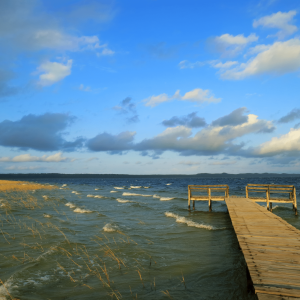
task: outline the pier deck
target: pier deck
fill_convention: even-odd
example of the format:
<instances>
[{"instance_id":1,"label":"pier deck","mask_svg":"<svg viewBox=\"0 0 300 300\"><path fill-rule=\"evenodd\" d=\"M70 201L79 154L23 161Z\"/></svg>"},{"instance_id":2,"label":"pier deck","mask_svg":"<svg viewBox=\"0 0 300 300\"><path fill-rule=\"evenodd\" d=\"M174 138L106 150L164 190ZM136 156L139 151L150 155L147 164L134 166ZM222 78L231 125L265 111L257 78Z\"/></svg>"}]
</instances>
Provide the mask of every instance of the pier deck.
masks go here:
<instances>
[{"instance_id":1,"label":"pier deck","mask_svg":"<svg viewBox=\"0 0 300 300\"><path fill-rule=\"evenodd\" d=\"M256 294L259 300L300 299L300 231L279 217L270 212L265 208L246 198L241 198L227 197L225 199L232 222L235 231L242 251L244 255Z\"/></svg>"}]
</instances>

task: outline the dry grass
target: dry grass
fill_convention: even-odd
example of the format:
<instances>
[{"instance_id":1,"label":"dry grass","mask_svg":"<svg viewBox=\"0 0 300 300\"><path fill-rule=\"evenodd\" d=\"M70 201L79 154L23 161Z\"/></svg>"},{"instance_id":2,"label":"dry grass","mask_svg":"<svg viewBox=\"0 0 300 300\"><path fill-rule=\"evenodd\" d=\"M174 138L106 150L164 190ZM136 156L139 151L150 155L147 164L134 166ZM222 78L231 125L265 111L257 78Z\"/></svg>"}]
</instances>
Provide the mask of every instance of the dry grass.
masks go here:
<instances>
[{"instance_id":1,"label":"dry grass","mask_svg":"<svg viewBox=\"0 0 300 300\"><path fill-rule=\"evenodd\" d=\"M44 185L36 183L21 181L20 181L0 180L0 192L3 191L3 192L10 191L25 191L41 189L54 189L58 188L56 186Z\"/></svg>"}]
</instances>

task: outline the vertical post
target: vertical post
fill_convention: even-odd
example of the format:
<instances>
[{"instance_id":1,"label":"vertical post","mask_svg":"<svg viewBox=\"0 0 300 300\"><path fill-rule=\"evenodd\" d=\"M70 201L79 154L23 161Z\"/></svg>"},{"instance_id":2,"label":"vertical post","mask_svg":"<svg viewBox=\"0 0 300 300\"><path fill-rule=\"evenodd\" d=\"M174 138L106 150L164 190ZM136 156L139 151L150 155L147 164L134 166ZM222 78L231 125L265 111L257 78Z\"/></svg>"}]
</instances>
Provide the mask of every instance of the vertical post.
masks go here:
<instances>
[{"instance_id":1,"label":"vertical post","mask_svg":"<svg viewBox=\"0 0 300 300\"><path fill-rule=\"evenodd\" d=\"M269 206L270 204L270 210L272 213L272 202L270 202Z\"/></svg>"},{"instance_id":2,"label":"vertical post","mask_svg":"<svg viewBox=\"0 0 300 300\"><path fill-rule=\"evenodd\" d=\"M293 198L294 201L295 215L298 215L297 210L297 206L296 193L296 189L294 186L293 191L293 196L294 200Z\"/></svg>"},{"instance_id":3,"label":"vertical post","mask_svg":"<svg viewBox=\"0 0 300 300\"><path fill-rule=\"evenodd\" d=\"M208 201L209 211L211 211L211 205L212 207L211 202L211 190L212 189L208 188Z\"/></svg>"},{"instance_id":4,"label":"vertical post","mask_svg":"<svg viewBox=\"0 0 300 300\"><path fill-rule=\"evenodd\" d=\"M245 187L246 191L246 198L248 198L248 185Z\"/></svg>"},{"instance_id":5,"label":"vertical post","mask_svg":"<svg viewBox=\"0 0 300 300\"><path fill-rule=\"evenodd\" d=\"M270 194L269 185L266 191L266 195L267 205L267 210L270 210L269 203Z\"/></svg>"},{"instance_id":6,"label":"vertical post","mask_svg":"<svg viewBox=\"0 0 300 300\"><path fill-rule=\"evenodd\" d=\"M229 196L229 186L227 186L227 199Z\"/></svg>"},{"instance_id":7,"label":"vertical post","mask_svg":"<svg viewBox=\"0 0 300 300\"><path fill-rule=\"evenodd\" d=\"M195 210L195 200L193 200L193 210Z\"/></svg>"},{"instance_id":8,"label":"vertical post","mask_svg":"<svg viewBox=\"0 0 300 300\"><path fill-rule=\"evenodd\" d=\"M191 197L190 186L188 186L188 208L190 211L190 199Z\"/></svg>"}]
</instances>

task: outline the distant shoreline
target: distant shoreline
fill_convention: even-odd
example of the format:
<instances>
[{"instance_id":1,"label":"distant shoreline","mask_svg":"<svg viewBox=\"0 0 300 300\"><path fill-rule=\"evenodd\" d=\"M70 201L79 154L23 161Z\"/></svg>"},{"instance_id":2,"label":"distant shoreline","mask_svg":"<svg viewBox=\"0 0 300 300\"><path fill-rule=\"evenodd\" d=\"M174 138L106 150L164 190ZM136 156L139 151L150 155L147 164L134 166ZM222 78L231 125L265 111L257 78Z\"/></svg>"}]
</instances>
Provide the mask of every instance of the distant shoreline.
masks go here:
<instances>
[{"instance_id":1,"label":"distant shoreline","mask_svg":"<svg viewBox=\"0 0 300 300\"><path fill-rule=\"evenodd\" d=\"M126 174L72 174L50 173L11 173L7 174L0 174L0 179L28 179L53 178L175 178L173 179L180 178L248 178L281 177L300 177L300 174L274 173L242 173L238 174L220 173L201 173L192 175L180 174L158 174L140 175L136 174L132 175Z\"/></svg>"}]
</instances>

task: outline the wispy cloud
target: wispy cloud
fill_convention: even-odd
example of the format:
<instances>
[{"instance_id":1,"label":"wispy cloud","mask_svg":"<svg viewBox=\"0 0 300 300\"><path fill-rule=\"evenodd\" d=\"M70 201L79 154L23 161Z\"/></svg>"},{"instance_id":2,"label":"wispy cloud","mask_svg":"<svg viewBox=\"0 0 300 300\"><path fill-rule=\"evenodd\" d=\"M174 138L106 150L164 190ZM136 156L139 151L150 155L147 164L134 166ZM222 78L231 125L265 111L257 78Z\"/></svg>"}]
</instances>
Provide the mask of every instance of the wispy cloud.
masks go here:
<instances>
[{"instance_id":1,"label":"wispy cloud","mask_svg":"<svg viewBox=\"0 0 300 300\"><path fill-rule=\"evenodd\" d=\"M51 155L48 156L44 155L40 157L36 156L32 156L29 154L24 154L13 157L0 157L0 162L62 162L71 161L71 159L66 157L64 157L62 156L62 152L58 152L58 153Z\"/></svg>"}]
</instances>

